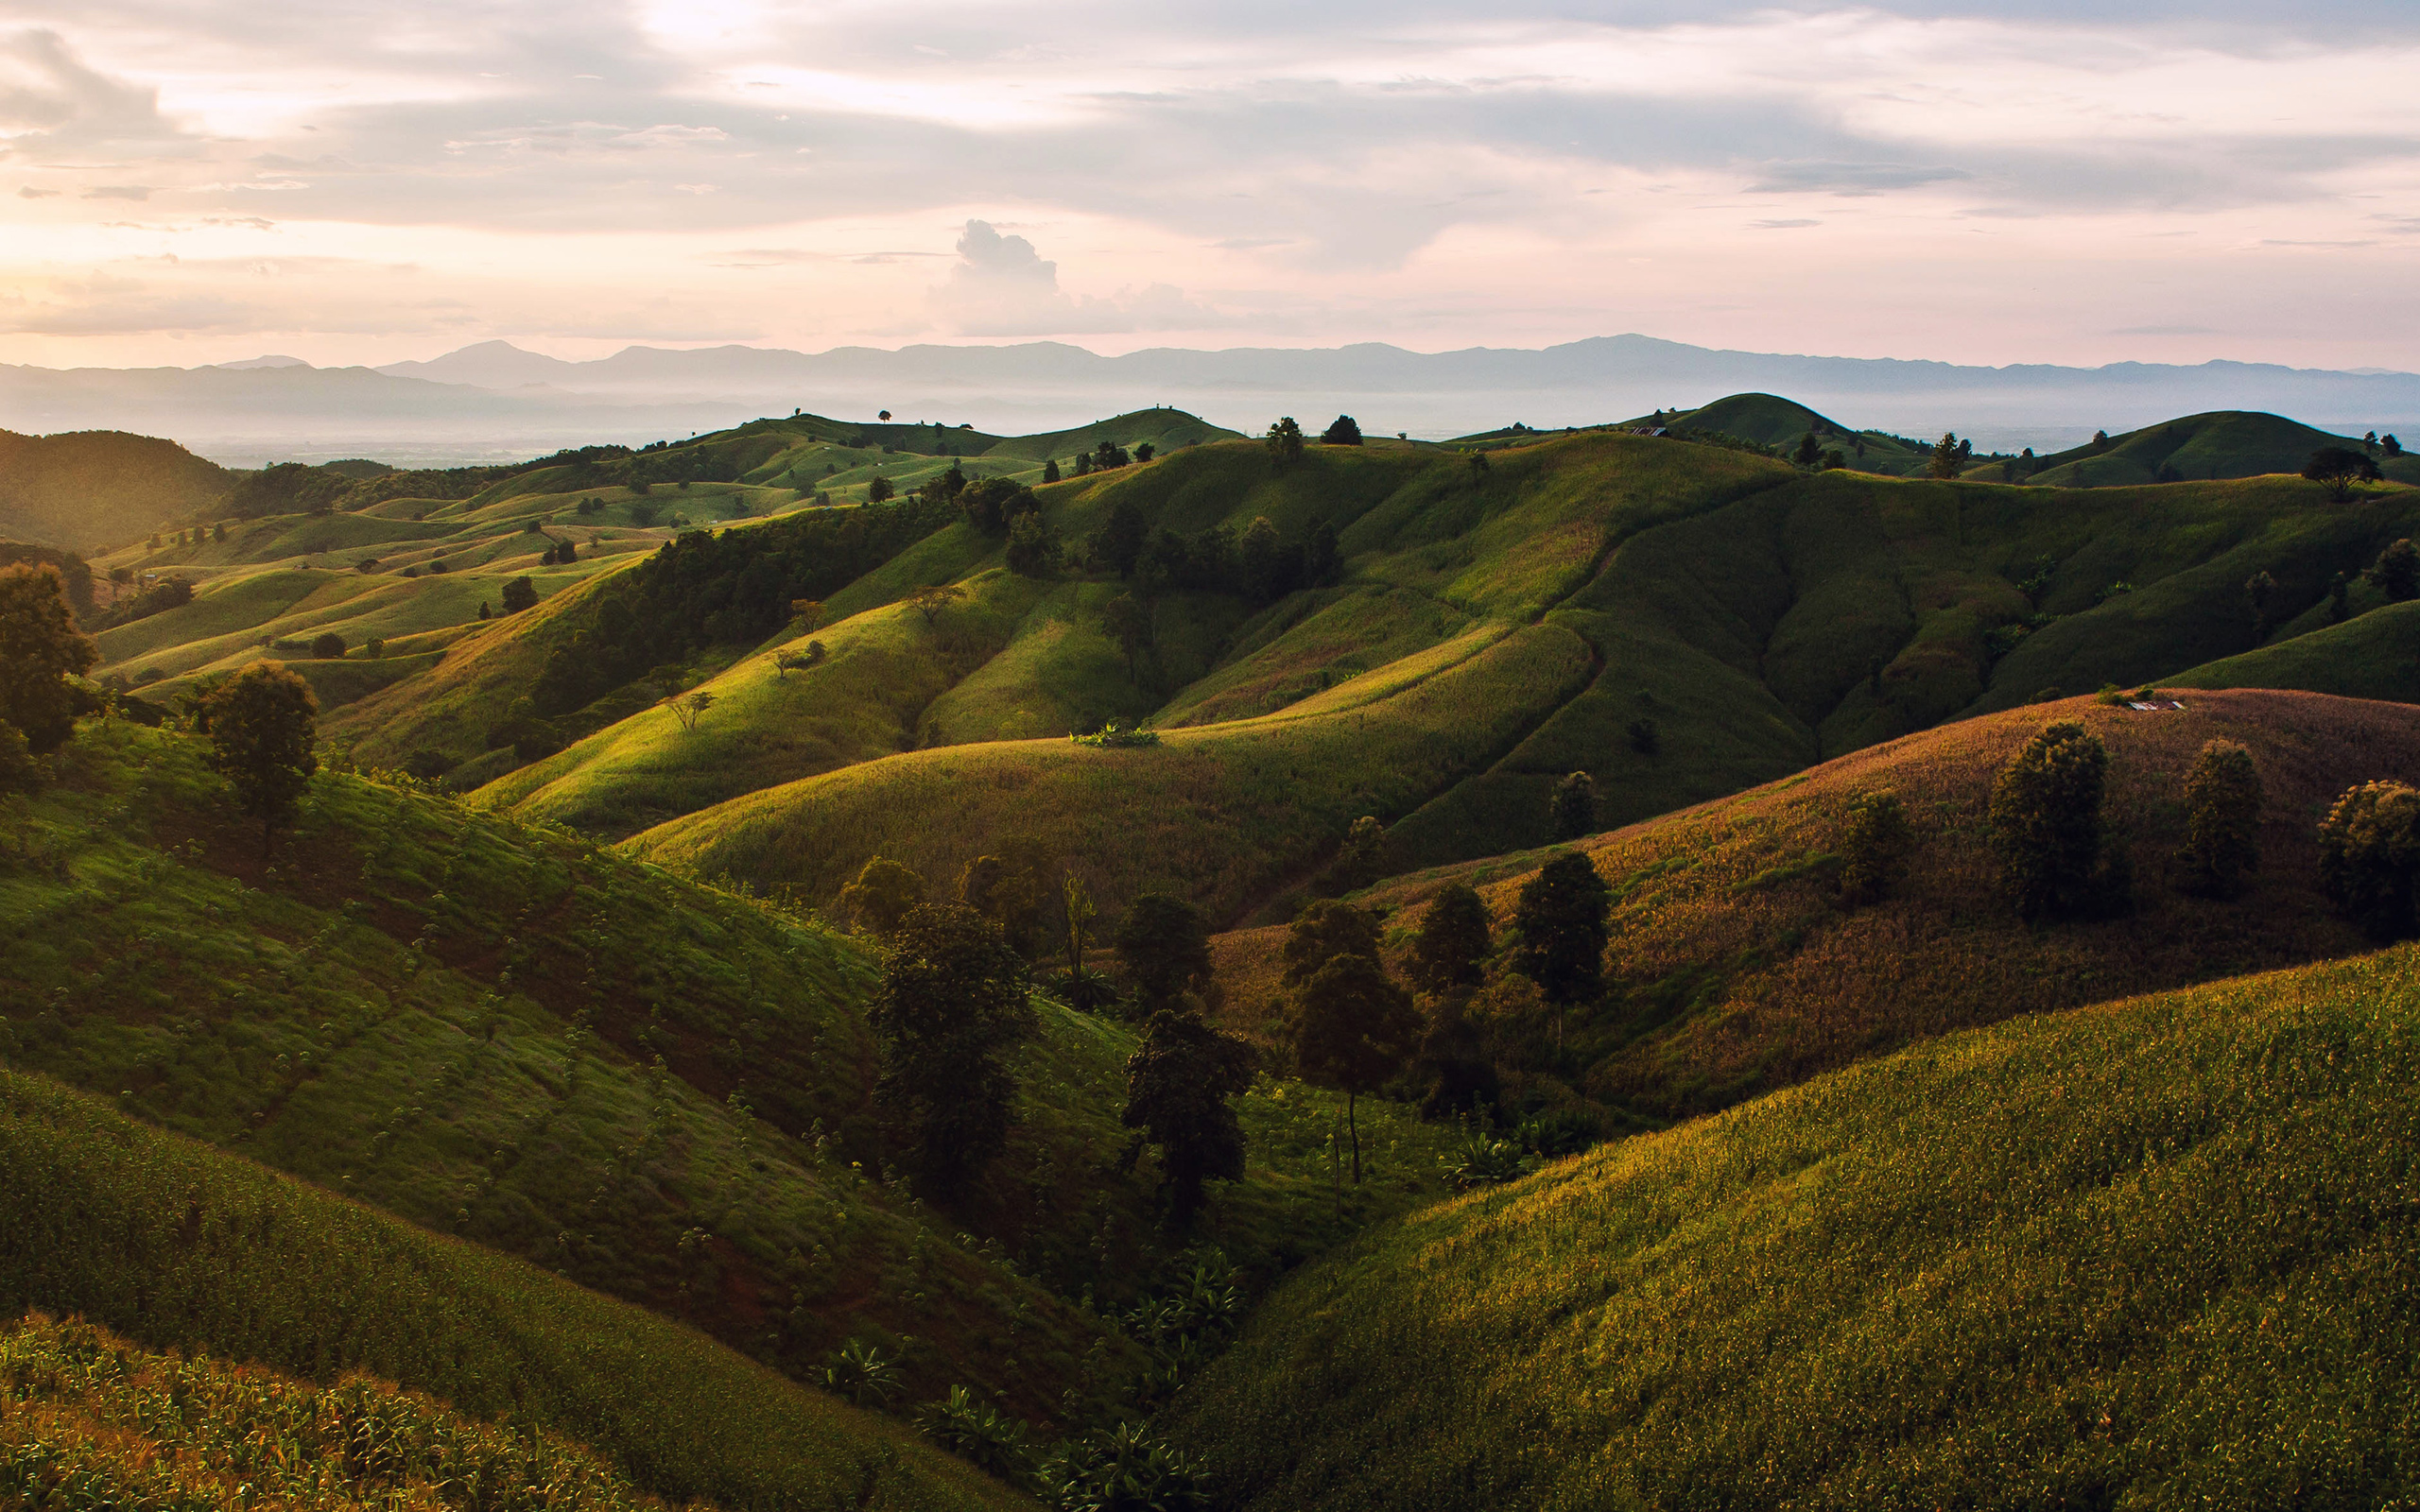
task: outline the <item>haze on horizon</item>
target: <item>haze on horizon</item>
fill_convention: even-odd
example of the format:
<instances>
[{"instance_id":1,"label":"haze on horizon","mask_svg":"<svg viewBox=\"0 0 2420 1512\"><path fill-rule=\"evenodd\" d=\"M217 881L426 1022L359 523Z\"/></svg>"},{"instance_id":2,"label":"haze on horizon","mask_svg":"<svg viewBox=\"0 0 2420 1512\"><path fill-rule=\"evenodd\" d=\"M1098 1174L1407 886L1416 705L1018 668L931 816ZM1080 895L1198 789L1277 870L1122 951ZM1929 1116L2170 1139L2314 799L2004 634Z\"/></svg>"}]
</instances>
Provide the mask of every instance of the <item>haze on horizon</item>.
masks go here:
<instances>
[{"instance_id":1,"label":"haze on horizon","mask_svg":"<svg viewBox=\"0 0 2420 1512\"><path fill-rule=\"evenodd\" d=\"M1908 0L1878 6L1702 5L1685 21L1648 4L1221 6L769 4L749 0L241 6L216 0L0 0L0 361L48 366L186 366L283 352L323 365L395 362L493 338L575 359L637 343L790 346L1060 338L1110 353L1146 346L1536 346L1628 330L1715 347L1980 363L2250 360L2325 368L2420 368L2420 8L2380 0L2140 4L2121 22L2079 0Z\"/></svg>"}]
</instances>

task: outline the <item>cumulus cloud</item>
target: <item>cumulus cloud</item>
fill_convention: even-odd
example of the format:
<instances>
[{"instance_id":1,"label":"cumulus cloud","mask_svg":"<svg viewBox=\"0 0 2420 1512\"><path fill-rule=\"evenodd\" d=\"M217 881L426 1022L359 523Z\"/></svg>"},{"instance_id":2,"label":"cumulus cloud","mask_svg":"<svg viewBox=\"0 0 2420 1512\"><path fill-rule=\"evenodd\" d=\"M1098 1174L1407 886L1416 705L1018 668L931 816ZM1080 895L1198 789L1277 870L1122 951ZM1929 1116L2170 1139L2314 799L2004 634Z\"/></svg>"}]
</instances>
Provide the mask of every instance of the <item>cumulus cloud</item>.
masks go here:
<instances>
[{"instance_id":1,"label":"cumulus cloud","mask_svg":"<svg viewBox=\"0 0 2420 1512\"><path fill-rule=\"evenodd\" d=\"M30 27L0 38L0 131L21 144L63 147L165 141L177 135L159 114L157 91L112 78L84 63L57 30Z\"/></svg>"},{"instance_id":2,"label":"cumulus cloud","mask_svg":"<svg viewBox=\"0 0 2420 1512\"><path fill-rule=\"evenodd\" d=\"M1060 288L1056 261L1043 259L1026 236L1000 233L989 221L969 219L957 241L958 260L931 295L934 313L959 335L989 336L1089 335L1143 331L1208 329L1228 323L1221 316L1187 299L1181 290L1163 283L1122 292L1115 298L1071 295Z\"/></svg>"}]
</instances>

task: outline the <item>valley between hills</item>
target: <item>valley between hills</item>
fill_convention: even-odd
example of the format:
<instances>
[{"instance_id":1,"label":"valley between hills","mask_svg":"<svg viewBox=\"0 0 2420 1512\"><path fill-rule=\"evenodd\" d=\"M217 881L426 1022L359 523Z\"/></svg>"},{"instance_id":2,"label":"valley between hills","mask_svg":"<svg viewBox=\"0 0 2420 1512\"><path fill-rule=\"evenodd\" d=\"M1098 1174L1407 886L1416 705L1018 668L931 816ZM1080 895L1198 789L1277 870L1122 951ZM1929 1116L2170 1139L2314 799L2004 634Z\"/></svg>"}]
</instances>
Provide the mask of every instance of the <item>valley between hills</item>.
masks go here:
<instances>
[{"instance_id":1,"label":"valley between hills","mask_svg":"<svg viewBox=\"0 0 2420 1512\"><path fill-rule=\"evenodd\" d=\"M403 471L367 460L233 472L145 437L4 438L0 645L16 733L0 730L0 1500L25 1505L399 1505L437 1485L526 1487L441 1505L1147 1509L2385 1505L2420 1479L2413 1071L2420 1053L2420 466L2393 437L2336 437L2273 415L2201 414L2037 458L1856 429L1772 394L1587 427L1426 442L1282 424L1248 438L1165 407L1030 438L796 414L653 447L588 446L515 466ZM302 744L265 768L234 753L273 703Z\"/></svg>"}]
</instances>

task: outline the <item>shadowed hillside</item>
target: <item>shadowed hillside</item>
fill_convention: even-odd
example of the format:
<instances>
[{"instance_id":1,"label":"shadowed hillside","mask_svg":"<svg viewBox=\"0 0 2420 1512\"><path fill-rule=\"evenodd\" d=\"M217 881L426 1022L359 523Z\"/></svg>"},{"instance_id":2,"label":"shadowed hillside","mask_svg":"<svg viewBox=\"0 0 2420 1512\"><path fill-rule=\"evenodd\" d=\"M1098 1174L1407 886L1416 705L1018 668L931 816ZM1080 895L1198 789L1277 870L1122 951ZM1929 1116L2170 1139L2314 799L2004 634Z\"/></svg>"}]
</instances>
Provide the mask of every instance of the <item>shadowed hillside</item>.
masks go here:
<instances>
[{"instance_id":1,"label":"shadowed hillside","mask_svg":"<svg viewBox=\"0 0 2420 1512\"><path fill-rule=\"evenodd\" d=\"M0 431L0 536L88 553L142 536L169 523L206 518L238 476L187 451L173 441L112 431L95 431L36 437Z\"/></svg>"}]
</instances>

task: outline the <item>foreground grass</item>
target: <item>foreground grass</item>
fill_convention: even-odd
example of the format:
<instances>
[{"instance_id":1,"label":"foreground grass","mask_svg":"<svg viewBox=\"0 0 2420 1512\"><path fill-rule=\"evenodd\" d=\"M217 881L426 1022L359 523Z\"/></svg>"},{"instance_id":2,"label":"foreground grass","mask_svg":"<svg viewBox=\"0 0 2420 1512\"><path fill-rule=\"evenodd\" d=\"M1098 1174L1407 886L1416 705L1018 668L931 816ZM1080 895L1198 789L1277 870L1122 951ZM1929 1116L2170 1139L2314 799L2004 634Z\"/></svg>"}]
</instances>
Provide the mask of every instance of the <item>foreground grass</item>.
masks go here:
<instances>
[{"instance_id":1,"label":"foreground grass","mask_svg":"<svg viewBox=\"0 0 2420 1512\"><path fill-rule=\"evenodd\" d=\"M1290 1280L1176 1412L1179 1440L1204 1453L1237 1506L1270 1509L1710 1507L2394 1506L2420 1473L2420 1211L2410 1196L2420 1120L2420 961L2398 952L2006 1025L1924 1045L1667 1134L1643 1137L1404 1220Z\"/></svg>"},{"instance_id":2,"label":"foreground grass","mask_svg":"<svg viewBox=\"0 0 2420 1512\"><path fill-rule=\"evenodd\" d=\"M328 1386L214 1358L147 1350L100 1328L32 1314L0 1335L0 1499L18 1506L178 1508L180 1512L233 1512L259 1504L336 1509L485 1507L503 1498L530 1512L636 1512L664 1504L582 1447L554 1433L510 1430L464 1418L431 1399L362 1375Z\"/></svg>"},{"instance_id":3,"label":"foreground grass","mask_svg":"<svg viewBox=\"0 0 2420 1512\"><path fill-rule=\"evenodd\" d=\"M830 1500L907 1509L1019 1505L1018 1500L884 1421L792 1384L694 1332L501 1256L444 1239L230 1156L143 1125L41 1078L0 1071L0 1194L9 1219L0 1229L0 1308L79 1314L152 1349L202 1350L323 1383L362 1369L478 1418L510 1417L587 1445L638 1486L673 1502L705 1497L727 1506L775 1508Z\"/></svg>"}]
</instances>

